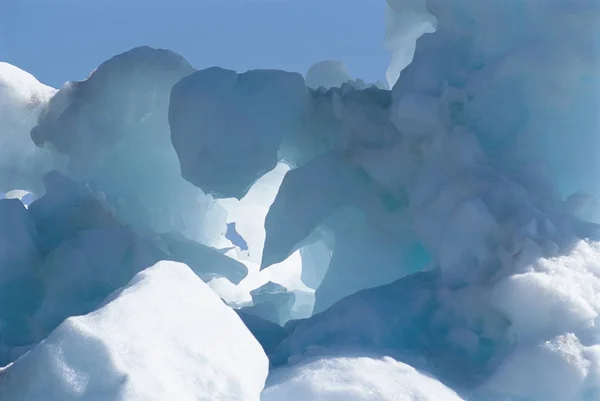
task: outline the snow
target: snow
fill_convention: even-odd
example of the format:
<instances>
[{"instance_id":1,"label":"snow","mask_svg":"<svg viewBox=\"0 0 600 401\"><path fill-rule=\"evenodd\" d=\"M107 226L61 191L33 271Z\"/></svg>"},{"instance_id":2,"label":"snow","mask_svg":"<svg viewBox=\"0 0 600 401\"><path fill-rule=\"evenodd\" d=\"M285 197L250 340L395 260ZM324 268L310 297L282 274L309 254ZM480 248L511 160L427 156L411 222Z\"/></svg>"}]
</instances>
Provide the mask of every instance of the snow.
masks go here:
<instances>
[{"instance_id":1,"label":"snow","mask_svg":"<svg viewBox=\"0 0 600 401\"><path fill-rule=\"evenodd\" d=\"M169 121L173 145L178 155L183 177L207 193L219 198L242 198L257 179L277 166L278 160L278 151L283 135L300 129L302 115L308 102L308 90L300 74L273 70L254 70L239 75L234 71L214 67L194 73L178 82L173 88L169 109Z\"/></svg>"},{"instance_id":2,"label":"snow","mask_svg":"<svg viewBox=\"0 0 600 401\"><path fill-rule=\"evenodd\" d=\"M461 397L434 378L420 372L410 366L389 358L355 357L330 357L321 359L307 361L295 366L277 369L272 372L267 383L267 387L263 393L261 401L340 401L344 400L361 401L411 401L415 400L426 401L462 401Z\"/></svg>"},{"instance_id":3,"label":"snow","mask_svg":"<svg viewBox=\"0 0 600 401\"><path fill-rule=\"evenodd\" d=\"M258 400L267 375L268 362L261 347L244 326L239 317L230 309L185 265L172 262L161 262L135 276L124 289L114 294L98 309L88 315L69 318L31 351L8 368L0 378L2 398L18 401L118 400L143 401L174 399L183 401L208 400Z\"/></svg>"},{"instance_id":4,"label":"snow","mask_svg":"<svg viewBox=\"0 0 600 401\"><path fill-rule=\"evenodd\" d=\"M8 63L0 62L0 192L6 192L17 189L35 192L42 189L41 177L48 171L53 168L54 161L50 152L46 149L37 148L30 138L30 131L35 125L40 114L56 90L41 83L30 74Z\"/></svg>"},{"instance_id":5,"label":"snow","mask_svg":"<svg viewBox=\"0 0 600 401\"><path fill-rule=\"evenodd\" d=\"M0 120L1 138L7 138L9 163L0 162L0 177L26 177L0 187L3 193L16 189L38 194L47 166L62 171L45 174L47 194L25 208L17 199L2 199L0 208L0 363L9 362L41 341L67 317L90 312L142 270L162 259L182 260L220 296L239 313L268 353L272 376L263 397L347 398L458 397L442 384L475 401L595 401L600 398L600 203L598 140L600 4L595 0L494 1L464 0L388 0L386 45L393 55L387 76L391 91L352 79L343 63L330 61L313 66L304 80L300 74L273 70L238 72L214 67L198 72L176 53L139 47L105 62L83 82L68 83L54 95L25 73L1 64L0 100L10 118ZM20 141L40 112L39 123L31 132L35 144L51 146L68 158L68 167L30 163L42 151ZM285 327L246 314L264 307L258 314ZM13 366L45 347L44 342ZM20 199L25 192L16 191L7 196Z\"/></svg>"}]
</instances>

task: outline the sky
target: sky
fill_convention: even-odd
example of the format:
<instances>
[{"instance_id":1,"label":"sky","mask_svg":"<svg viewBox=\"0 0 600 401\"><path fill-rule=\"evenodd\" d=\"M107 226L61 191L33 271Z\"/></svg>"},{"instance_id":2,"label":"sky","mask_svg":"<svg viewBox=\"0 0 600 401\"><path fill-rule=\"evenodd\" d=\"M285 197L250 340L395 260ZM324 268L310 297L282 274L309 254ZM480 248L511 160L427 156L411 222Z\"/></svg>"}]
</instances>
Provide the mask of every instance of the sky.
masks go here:
<instances>
[{"instance_id":1,"label":"sky","mask_svg":"<svg viewBox=\"0 0 600 401\"><path fill-rule=\"evenodd\" d=\"M6 61L31 73L44 83L57 88L68 80L82 80L104 60L136 46L145 45L172 50L182 55L197 69L215 66L234 69L240 72L257 68L273 68L305 73L313 63L327 59L341 59L346 61L353 77L372 82L384 79L389 57L383 46L385 0L0 0L0 61Z\"/></svg>"}]
</instances>

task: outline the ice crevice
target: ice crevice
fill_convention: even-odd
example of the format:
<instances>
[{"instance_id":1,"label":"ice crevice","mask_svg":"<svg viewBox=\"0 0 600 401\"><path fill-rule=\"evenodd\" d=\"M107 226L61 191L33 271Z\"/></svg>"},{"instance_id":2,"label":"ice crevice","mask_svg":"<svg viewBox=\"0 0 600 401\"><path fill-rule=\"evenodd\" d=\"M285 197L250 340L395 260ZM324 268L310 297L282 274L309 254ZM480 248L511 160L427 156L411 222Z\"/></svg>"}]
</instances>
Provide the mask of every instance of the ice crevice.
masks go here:
<instances>
[{"instance_id":1,"label":"ice crevice","mask_svg":"<svg viewBox=\"0 0 600 401\"><path fill-rule=\"evenodd\" d=\"M596 0L388 0L386 45L393 54L385 85L354 80L343 62L329 60L315 65L305 74L273 70L238 72L215 67L197 71L180 54L146 47L136 48L104 62L83 82L69 82L54 91L12 65L0 63L0 142L0 191L7 194L0 201L0 365L12 365L0 371L0 400L6 393L15 400L124 399L333 400L597 401L600 397L600 223L598 172L600 81L600 3Z\"/></svg>"}]
</instances>

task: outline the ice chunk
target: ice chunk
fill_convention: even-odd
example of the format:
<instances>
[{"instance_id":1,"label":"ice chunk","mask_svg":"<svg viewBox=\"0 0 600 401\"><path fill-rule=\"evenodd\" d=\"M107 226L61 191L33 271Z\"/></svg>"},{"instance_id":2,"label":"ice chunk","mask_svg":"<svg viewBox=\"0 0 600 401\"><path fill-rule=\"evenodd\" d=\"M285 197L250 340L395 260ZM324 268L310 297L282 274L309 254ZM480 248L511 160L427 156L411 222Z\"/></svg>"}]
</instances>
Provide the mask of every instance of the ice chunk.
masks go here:
<instances>
[{"instance_id":1,"label":"ice chunk","mask_svg":"<svg viewBox=\"0 0 600 401\"><path fill-rule=\"evenodd\" d=\"M105 194L108 201L121 221L139 228L157 233L177 232L191 239L207 243L220 234L220 222L214 224L212 218L225 219L224 212L220 215L213 200L182 178L176 153L171 143L168 121L169 98L172 86L182 78L195 71L184 58L170 51L139 47L114 57L103 63L84 81L66 83L51 100L31 135L36 144L50 143L60 152L68 157L68 175L79 182L91 183Z\"/></svg>"},{"instance_id":2,"label":"ice chunk","mask_svg":"<svg viewBox=\"0 0 600 401\"><path fill-rule=\"evenodd\" d=\"M317 89L321 87L328 89L332 87L340 87L345 83L352 80L352 78L348 70L346 63L340 60L325 60L311 66L306 75L306 85L313 89Z\"/></svg>"},{"instance_id":3,"label":"ice chunk","mask_svg":"<svg viewBox=\"0 0 600 401\"><path fill-rule=\"evenodd\" d=\"M161 260L187 261L199 277L207 281L215 277L226 277L238 284L247 274L246 267L215 249L174 234L160 236L137 231L120 223L107 203L102 193L85 184L79 184L56 172L50 172L45 179L47 193L27 209L16 199L2 199L0 203L0 229L0 241L6 243L0 256L0 365L11 361L22 352L21 346L28 346L42 339L67 317L90 312L109 294L126 284L136 273Z\"/></svg>"},{"instance_id":4,"label":"ice chunk","mask_svg":"<svg viewBox=\"0 0 600 401\"><path fill-rule=\"evenodd\" d=\"M329 266L320 285L316 290L314 313L320 313L341 299L362 290L388 284L406 275L420 271L426 268L431 260L429 253L421 246L407 242L395 232L390 232L375 225L372 220L361 211L350 208L338 212L325 222L325 226L332 230L334 241L333 250Z\"/></svg>"},{"instance_id":5,"label":"ice chunk","mask_svg":"<svg viewBox=\"0 0 600 401\"><path fill-rule=\"evenodd\" d=\"M246 266L240 262L223 254L218 250L200 243L189 240L180 235L174 234L161 236L161 243L166 247L169 259L187 264L194 272L206 282L216 277L225 277L232 283L237 284L247 276L248 270Z\"/></svg>"},{"instance_id":6,"label":"ice chunk","mask_svg":"<svg viewBox=\"0 0 600 401\"><path fill-rule=\"evenodd\" d=\"M263 254L262 269L284 260L295 251L310 243L323 239L323 233L331 232L331 248L333 253L328 265L318 267L322 272L327 271L316 293L315 312L321 312L340 299L363 289L389 283L410 272L421 270L428 261L407 260L406 253L409 246L400 237L373 226L371 214L383 213L384 219L388 217L385 201L387 192L369 177L362 168L341 152L335 152L314 159L306 164L287 173L265 220L266 239ZM327 257L320 263L328 263Z\"/></svg>"},{"instance_id":7,"label":"ice chunk","mask_svg":"<svg viewBox=\"0 0 600 401\"><path fill-rule=\"evenodd\" d=\"M29 132L35 126L39 115L56 90L40 83L30 74L8 63L0 62L0 192L5 192L15 189L19 189L37 192L43 189L41 179L45 173L53 168L53 158L49 150L37 148L31 140Z\"/></svg>"},{"instance_id":8,"label":"ice chunk","mask_svg":"<svg viewBox=\"0 0 600 401\"><path fill-rule=\"evenodd\" d=\"M282 325L290 319L290 313L296 298L294 292L288 292L286 288L279 284L270 281L258 288L249 292L252 298L253 305L242 309L242 312L257 316L268 321Z\"/></svg>"},{"instance_id":9,"label":"ice chunk","mask_svg":"<svg viewBox=\"0 0 600 401\"><path fill-rule=\"evenodd\" d=\"M417 39L424 34L434 32L437 24L436 18L427 11L427 0L387 0L388 7L386 9L386 29L385 46L392 54L392 58L389 65L386 76L387 82L390 87L394 86L402 70L411 63L414 55Z\"/></svg>"},{"instance_id":10,"label":"ice chunk","mask_svg":"<svg viewBox=\"0 0 600 401\"><path fill-rule=\"evenodd\" d=\"M329 266L331 258L331 248L327 245L325 241L318 241L307 245L300 249L300 253L302 260L302 270L301 277L303 282L309 287L315 289L321 284Z\"/></svg>"},{"instance_id":11,"label":"ice chunk","mask_svg":"<svg viewBox=\"0 0 600 401\"><path fill-rule=\"evenodd\" d=\"M278 324L269 321L248 313L238 308L236 311L246 326L261 345L266 353L268 354L275 350L279 344L289 335L288 330Z\"/></svg>"},{"instance_id":12,"label":"ice chunk","mask_svg":"<svg viewBox=\"0 0 600 401\"><path fill-rule=\"evenodd\" d=\"M183 177L206 192L220 198L242 198L257 179L275 167L278 161L278 151L283 135L291 135L302 128L302 118L308 103L308 90L301 75L275 70L256 70L238 74L234 71L217 68L209 68L195 73L183 79L173 87L169 111L172 142L178 154Z\"/></svg>"},{"instance_id":13,"label":"ice chunk","mask_svg":"<svg viewBox=\"0 0 600 401\"><path fill-rule=\"evenodd\" d=\"M359 203L367 196L367 186L359 168L348 161L343 154L332 153L316 159L297 169L292 170L287 173L265 220L266 237L261 268L265 268L271 265L282 261L301 247L301 243L315 230L320 222L337 209L347 205Z\"/></svg>"},{"instance_id":14,"label":"ice chunk","mask_svg":"<svg viewBox=\"0 0 600 401\"><path fill-rule=\"evenodd\" d=\"M479 384L492 372L509 352L512 345L511 339L507 337L508 321L479 298L483 294L464 292L449 293L439 288L439 272L425 272L410 275L391 284L359 292L340 301L327 310L306 320L290 324L291 335L269 356L273 365L279 365L300 356L315 356L332 352L345 353L358 351L390 355L400 360L424 358L431 372L442 379L467 387Z\"/></svg>"},{"instance_id":15,"label":"ice chunk","mask_svg":"<svg viewBox=\"0 0 600 401\"><path fill-rule=\"evenodd\" d=\"M39 276L44 286L44 300L32 318L31 327L34 342L42 339L67 317L88 313L98 306L107 295L125 285L135 274L162 259L168 259L151 242L139 236L128 227L112 228L82 231L63 242L45 257Z\"/></svg>"},{"instance_id":16,"label":"ice chunk","mask_svg":"<svg viewBox=\"0 0 600 401\"><path fill-rule=\"evenodd\" d=\"M103 306L88 315L70 318L62 324L45 340L7 369L0 378L0 394L7 399L16 401L123 400L140 401L176 399L181 401L205 399L258 401L267 375L268 362L261 347L244 326L240 318L184 265L171 262L162 262L138 274L124 289L110 297Z\"/></svg>"},{"instance_id":17,"label":"ice chunk","mask_svg":"<svg viewBox=\"0 0 600 401\"><path fill-rule=\"evenodd\" d=\"M1 199L0 205L0 283L5 283L20 277L34 274L36 265L40 260L41 255L37 243L37 233L35 225L31 217L22 203L16 199Z\"/></svg>"},{"instance_id":18,"label":"ice chunk","mask_svg":"<svg viewBox=\"0 0 600 401\"><path fill-rule=\"evenodd\" d=\"M28 210L34 222L39 235L40 247L44 252L48 252L64 241L81 231L104 228L119 227L123 225L116 217L114 211L107 202L104 194L89 185L79 184L58 172L52 170L43 178L46 189L45 195L31 204Z\"/></svg>"},{"instance_id":19,"label":"ice chunk","mask_svg":"<svg viewBox=\"0 0 600 401\"><path fill-rule=\"evenodd\" d=\"M364 401L411 401L415 400L428 401L462 401L461 397L434 378L407 365L389 358L349 357L329 357L327 358L307 361L295 366L277 369L271 373L261 401L304 401L309 400L332 401L341 400Z\"/></svg>"},{"instance_id":20,"label":"ice chunk","mask_svg":"<svg viewBox=\"0 0 600 401\"><path fill-rule=\"evenodd\" d=\"M43 292L36 274L43 257L37 245L37 234L35 226L24 205L18 199L1 199L0 204L0 346L8 339L19 341L20 331L28 318L32 315L39 306L43 298ZM15 330L3 329L3 320L10 328L14 326ZM0 366L4 362L0 351Z\"/></svg>"}]
</instances>

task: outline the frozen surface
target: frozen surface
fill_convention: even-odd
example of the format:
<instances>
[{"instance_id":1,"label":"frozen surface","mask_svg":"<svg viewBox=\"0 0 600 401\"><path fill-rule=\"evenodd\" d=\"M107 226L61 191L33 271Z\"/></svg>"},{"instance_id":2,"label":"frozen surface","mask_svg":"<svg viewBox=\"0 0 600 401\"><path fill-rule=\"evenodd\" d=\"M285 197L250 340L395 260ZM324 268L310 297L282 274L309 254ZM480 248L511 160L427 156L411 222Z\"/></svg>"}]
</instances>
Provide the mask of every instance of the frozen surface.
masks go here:
<instances>
[{"instance_id":1,"label":"frozen surface","mask_svg":"<svg viewBox=\"0 0 600 401\"><path fill-rule=\"evenodd\" d=\"M385 16L386 28L385 46L391 53L391 60L386 75L387 83L392 88L400 75L401 71L411 63L414 55L416 42L419 37L426 33L430 33L434 32L437 25L436 18L427 11L427 0L386 0L388 5Z\"/></svg>"},{"instance_id":2,"label":"frozen surface","mask_svg":"<svg viewBox=\"0 0 600 401\"><path fill-rule=\"evenodd\" d=\"M288 292L286 288L279 284L270 281L255 290L250 291L253 305L240 310L245 313L257 316L265 320L282 325L290 319L292 308L295 302L295 294L292 292Z\"/></svg>"},{"instance_id":3,"label":"frozen surface","mask_svg":"<svg viewBox=\"0 0 600 401\"><path fill-rule=\"evenodd\" d=\"M136 227L158 233L177 232L191 239L206 243L219 234L219 225L224 224L225 214L217 209L213 200L182 178L176 153L171 143L168 121L169 98L172 86L182 78L195 71L184 58L170 51L139 47L114 57L101 65L83 82L67 82L50 101L37 126L33 128L31 135L37 145L49 143L68 158L67 173L78 182L92 183L101 189L121 220Z\"/></svg>"},{"instance_id":4,"label":"frozen surface","mask_svg":"<svg viewBox=\"0 0 600 401\"><path fill-rule=\"evenodd\" d=\"M224 299L233 306L247 306L252 305L252 297L250 292L271 281L284 287L295 296L295 301L291 311L285 315L295 319L310 317L314 303L314 289L307 287L301 277L304 264L298 250L282 262L261 271L260 264L266 234L264 224L265 218L276 195L283 179L289 168L285 163L279 163L275 168L263 176L253 185L245 196L240 200L232 198L218 200L218 205L227 211L227 219L235 223L236 232L246 240L248 249L244 250L234 244L226 235L221 237L221 242L215 245L227 251L226 255L242 263L247 267L248 275L236 286L222 279L215 279L210 282L211 287Z\"/></svg>"},{"instance_id":5,"label":"frozen surface","mask_svg":"<svg viewBox=\"0 0 600 401\"><path fill-rule=\"evenodd\" d=\"M389 89L388 84L379 81L374 84L367 84L361 79L353 79L345 62L341 60L325 60L312 65L309 69L306 74L305 80L308 87L316 90L320 88L326 90L335 87L340 88L345 84L358 89L364 89L370 86L374 86L383 89Z\"/></svg>"},{"instance_id":6,"label":"frozen surface","mask_svg":"<svg viewBox=\"0 0 600 401\"><path fill-rule=\"evenodd\" d=\"M242 198L254 182L277 165L279 147L284 134L290 134L301 127L301 118L308 101L308 92L301 74L270 70L255 70L241 74L216 67L196 72L182 80L173 88L169 110L169 119L172 141L179 158L183 177L206 192L220 198Z\"/></svg>"},{"instance_id":7,"label":"frozen surface","mask_svg":"<svg viewBox=\"0 0 600 401\"><path fill-rule=\"evenodd\" d=\"M307 361L292 367L277 369L271 372L266 388L260 401L341 401L345 400L360 401L459 401L463 400L456 393L435 379L420 372L412 367L389 358L351 357L330 357L317 360Z\"/></svg>"},{"instance_id":8,"label":"frozen surface","mask_svg":"<svg viewBox=\"0 0 600 401\"><path fill-rule=\"evenodd\" d=\"M121 400L142 401L174 399L183 401L210 400L258 400L267 375L268 362L261 347L244 326L239 317L229 308L185 265L171 262L162 262L138 274L122 291L113 294L98 310L84 316L70 318L63 323L45 340L11 366L0 378L1 398L17 401Z\"/></svg>"},{"instance_id":9,"label":"frozen surface","mask_svg":"<svg viewBox=\"0 0 600 401\"><path fill-rule=\"evenodd\" d=\"M8 63L0 62L0 192L6 192L16 189L34 191L43 190L41 178L45 173L53 168L53 158L49 150L37 148L30 138L30 131L36 124L39 115L56 90L41 83L28 73Z\"/></svg>"},{"instance_id":10,"label":"frozen surface","mask_svg":"<svg viewBox=\"0 0 600 401\"><path fill-rule=\"evenodd\" d=\"M326 60L312 65L305 76L306 84L309 88L316 89L320 87L327 89L334 87L340 87L345 83L352 80L352 78L348 70L346 63L340 60Z\"/></svg>"},{"instance_id":11,"label":"frozen surface","mask_svg":"<svg viewBox=\"0 0 600 401\"><path fill-rule=\"evenodd\" d=\"M393 52L388 74L391 91L350 79L342 63L329 62L312 67L305 82L300 74L268 70L240 73L218 68L196 71L174 52L138 48L105 62L84 82L67 84L46 104L31 138L38 144L48 143L69 158L66 173L75 183L53 172L45 178L57 188L26 208L14 199L0 202L2 256L9 262L1 263L0 360L11 361L50 332L68 315L87 313L140 270L165 257L184 261L230 305L242 309L252 304L252 292L270 281L280 286L256 299L284 295L266 317L278 322L297 317L283 328L239 311L268 354L274 370L271 391L327 392L325 384L356 376L354 365L407 373L410 385L422 382L404 363L440 379L423 382L427 389L444 384L474 401L597 401L600 397L600 304L599 150L600 56L600 4L597 0L491 1L469 0L388 0L386 46ZM387 384L364 376L363 387L385 391ZM10 80L3 93L21 93ZM307 364L286 368L308 357L315 358ZM402 363L376 358L387 355ZM355 359L366 352L377 357ZM282 304L289 316L278 314Z\"/></svg>"},{"instance_id":12,"label":"frozen surface","mask_svg":"<svg viewBox=\"0 0 600 401\"><path fill-rule=\"evenodd\" d=\"M174 234L159 237L146 233L142 233L122 224L116 217L101 192L88 185L77 183L55 171L47 174L44 180L47 187L45 195L32 203L28 209L17 199L0 199L0 250L0 351L0 366L12 361L26 350L22 347L32 345L44 338L67 317L88 313L98 306L107 295L123 286L137 273L161 260L173 260L188 263L196 275L206 281L219 277L226 277L234 283L239 283L247 274L246 266L215 249Z\"/></svg>"}]
</instances>

